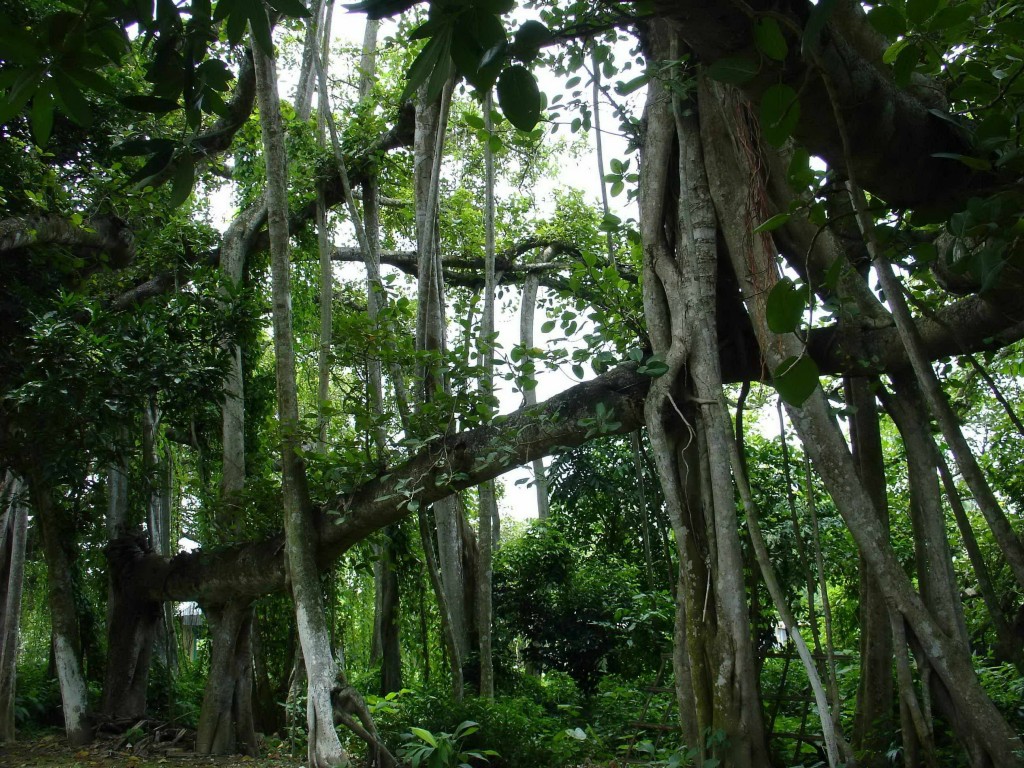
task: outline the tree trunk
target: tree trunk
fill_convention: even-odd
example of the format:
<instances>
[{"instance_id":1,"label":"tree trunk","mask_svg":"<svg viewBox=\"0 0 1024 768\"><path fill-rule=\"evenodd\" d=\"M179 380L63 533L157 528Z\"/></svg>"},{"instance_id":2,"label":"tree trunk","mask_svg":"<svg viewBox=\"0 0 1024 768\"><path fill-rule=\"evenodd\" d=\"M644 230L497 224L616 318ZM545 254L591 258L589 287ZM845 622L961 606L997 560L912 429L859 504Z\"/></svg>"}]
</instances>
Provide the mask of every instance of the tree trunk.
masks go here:
<instances>
[{"instance_id":1,"label":"tree trunk","mask_svg":"<svg viewBox=\"0 0 1024 768\"><path fill-rule=\"evenodd\" d=\"M642 148L641 233L644 249L644 299L654 352L662 355L669 371L653 382L646 406L647 422L667 503L680 540L692 539L705 528L707 573L697 581L693 569L696 552L681 550L686 617L702 636L701 643L690 642L690 669L709 664L711 675L691 678L697 702L698 733L704 742L693 745L702 750L698 762L713 758L738 768L767 765L768 757L743 577L744 567L729 459L728 428L718 407L721 390L717 335L717 262L716 223L704 171L699 127L691 104L682 105L661 83L649 84L646 117L648 128ZM697 473L681 459L681 447L694 438L705 447L708 460L700 462L699 494L704 513L703 527L694 520L693 493L684 494L681 487ZM651 40L655 60L678 60L681 51L670 30L654 29ZM702 405L698 413L678 404L688 398ZM678 177L678 197L673 193L675 173Z\"/></svg>"},{"instance_id":2,"label":"tree trunk","mask_svg":"<svg viewBox=\"0 0 1024 768\"><path fill-rule=\"evenodd\" d=\"M67 740L72 747L90 743L95 735L89 711L88 693L82 669L79 638L80 630L75 605L75 591L68 548L73 545L70 523L53 500L50 489L39 465L33 462L28 477L31 500L40 529L46 562L54 658L60 687Z\"/></svg>"},{"instance_id":3,"label":"tree trunk","mask_svg":"<svg viewBox=\"0 0 1024 768\"><path fill-rule=\"evenodd\" d=\"M789 408L794 425L876 581L890 606L903 616L934 669L951 694L964 731L984 745L987 760L998 766L1020 766L1021 741L985 694L976 677L970 656L957 641L946 634L915 593L888 541L871 498L857 476L853 461L821 388L815 389L801 406ZM788 358L803 355L803 343L792 334L773 334L768 328L765 305L767 295L778 276L774 261L777 251L768 232L752 234L751 222L765 221L771 213L758 204L766 198L750 191L764 188L757 169L758 141L750 132L747 109L718 86L703 84L701 117L706 159L716 208L730 215L720 219L728 249L768 369L775 370Z\"/></svg>"},{"instance_id":4,"label":"tree trunk","mask_svg":"<svg viewBox=\"0 0 1024 768\"><path fill-rule=\"evenodd\" d=\"M479 694L486 698L494 698L494 675L492 653L492 570L495 521L499 518L494 480L479 485L479 554L476 581L477 588L476 615L479 639L480 672L479 677ZM488 401L487 408L493 412L491 401L494 395L494 355L493 350L495 331L495 204L494 197L495 177L493 152L489 139L493 129L491 114L492 108L492 97L489 91L483 103L485 128L488 133L488 140L484 148L485 158L485 276L484 305L480 334L481 364L480 393Z\"/></svg>"},{"instance_id":5,"label":"tree trunk","mask_svg":"<svg viewBox=\"0 0 1024 768\"><path fill-rule=\"evenodd\" d=\"M163 607L160 603L140 597L133 591L134 572L140 560L152 550L149 536L136 532L108 542L105 550L111 575L108 636L108 659L102 708L104 716L116 720L141 718L146 714L148 676Z\"/></svg>"},{"instance_id":6,"label":"tree trunk","mask_svg":"<svg viewBox=\"0 0 1024 768\"><path fill-rule=\"evenodd\" d=\"M171 555L171 516L173 475L169 452L165 450L162 456L158 446L161 415L155 396L143 412L143 462L144 476L149 487L149 496L147 504L147 526L152 552L165 557ZM168 600L161 608L155 639L155 657L169 675L173 675L177 667L177 638L174 630L172 607Z\"/></svg>"},{"instance_id":7,"label":"tree trunk","mask_svg":"<svg viewBox=\"0 0 1024 768\"><path fill-rule=\"evenodd\" d=\"M239 753L255 757L258 753L252 707L253 691L252 606L235 601L222 606L203 605L212 643L210 669L198 724L195 749L198 754L228 754Z\"/></svg>"},{"instance_id":8,"label":"tree trunk","mask_svg":"<svg viewBox=\"0 0 1024 768\"><path fill-rule=\"evenodd\" d=\"M267 175L268 226L270 231L274 344L279 424L282 456L284 513L288 578L295 607L297 625L307 673L308 764L310 768L328 768L345 764L348 759L334 728L331 692L338 674L330 646L315 557L316 530L313 526L303 463L296 450L299 445L299 422L292 329L290 283L290 253L288 227L287 164L277 88L276 67L273 58L255 46L257 89Z\"/></svg>"},{"instance_id":9,"label":"tree trunk","mask_svg":"<svg viewBox=\"0 0 1024 768\"><path fill-rule=\"evenodd\" d=\"M401 690L403 686L402 665L400 638L400 599L397 563L398 549L392 537L397 531L397 526L391 526L385 532L387 539L380 549L381 556L379 562L380 578L378 583L380 592L379 611L375 621L375 630L379 635L381 672L380 683L380 695Z\"/></svg>"},{"instance_id":10,"label":"tree trunk","mask_svg":"<svg viewBox=\"0 0 1024 768\"><path fill-rule=\"evenodd\" d=\"M529 273L523 283L520 316L520 343L526 350L534 347L534 334L535 314L540 277L534 273ZM549 488L543 459L537 458L531 464L533 473L539 519L545 519L550 515ZM529 407L537 404L536 388L526 388L523 392L524 404ZM552 249L544 249L539 261L548 261L553 253Z\"/></svg>"},{"instance_id":11,"label":"tree trunk","mask_svg":"<svg viewBox=\"0 0 1024 768\"><path fill-rule=\"evenodd\" d=\"M872 576L866 560L861 555L858 559L859 585L860 675L852 736L852 743L864 768L885 768L889 763L887 754L894 732L893 642L889 611L882 592ZM870 381L863 378L848 377L845 381L846 400L852 412L850 419L851 447L859 478L870 494L882 531L889 532L889 523L885 471L878 420L878 409Z\"/></svg>"},{"instance_id":12,"label":"tree trunk","mask_svg":"<svg viewBox=\"0 0 1024 768\"><path fill-rule=\"evenodd\" d=\"M274 58L257 48L255 59L264 155L266 159L268 220L270 238L275 367L277 380L278 419L281 431L285 542L287 572L296 614L296 622L307 674L308 767L323 768L345 764L348 760L334 727L335 715L369 743L373 763L384 767L396 765L394 759L379 740L362 699L346 681L333 656L320 588L316 557L317 531L313 521L304 464L299 454L299 421L291 311L289 235L288 231L287 164Z\"/></svg>"},{"instance_id":13,"label":"tree trunk","mask_svg":"<svg viewBox=\"0 0 1024 768\"><path fill-rule=\"evenodd\" d=\"M5 474L0 496L0 743L15 741L15 708L16 674L26 542L28 525L27 510L23 496L24 482L9 470Z\"/></svg>"}]
</instances>

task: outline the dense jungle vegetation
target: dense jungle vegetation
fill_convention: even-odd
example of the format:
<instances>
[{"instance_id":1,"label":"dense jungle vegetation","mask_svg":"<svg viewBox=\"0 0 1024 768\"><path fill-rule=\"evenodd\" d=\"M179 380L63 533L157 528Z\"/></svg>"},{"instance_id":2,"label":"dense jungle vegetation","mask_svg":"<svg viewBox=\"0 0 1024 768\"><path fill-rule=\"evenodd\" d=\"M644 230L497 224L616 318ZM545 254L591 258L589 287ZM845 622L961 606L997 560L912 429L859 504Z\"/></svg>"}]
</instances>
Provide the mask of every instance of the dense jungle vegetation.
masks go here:
<instances>
[{"instance_id":1,"label":"dense jungle vegetation","mask_svg":"<svg viewBox=\"0 0 1024 768\"><path fill-rule=\"evenodd\" d=\"M1024 767L1024 604L1022 352L1024 333L1024 8L1013 0L601 0L365 0L343 7L326 0L23 0L0 6L0 763L61 735L83 766L110 745L132 763L184 752L333 766L778 766ZM525 489L496 479L525 466Z\"/></svg>"}]
</instances>

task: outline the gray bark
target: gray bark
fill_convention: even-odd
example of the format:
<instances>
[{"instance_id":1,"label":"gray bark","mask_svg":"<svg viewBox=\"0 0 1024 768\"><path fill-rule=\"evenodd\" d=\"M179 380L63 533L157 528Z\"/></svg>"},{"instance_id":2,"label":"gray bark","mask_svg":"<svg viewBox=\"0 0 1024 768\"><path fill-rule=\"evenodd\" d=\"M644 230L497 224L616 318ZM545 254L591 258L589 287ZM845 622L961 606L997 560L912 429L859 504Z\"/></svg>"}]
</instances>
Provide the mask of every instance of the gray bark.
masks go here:
<instances>
[{"instance_id":1,"label":"gray bark","mask_svg":"<svg viewBox=\"0 0 1024 768\"><path fill-rule=\"evenodd\" d=\"M267 171L267 200L270 235L275 366L277 379L278 416L281 434L285 536L288 575L308 679L307 710L309 768L325 768L347 764L348 758L334 729L331 695L337 672L330 646L314 553L316 534L311 522L303 463L297 452L299 422L290 300L290 254L287 212L287 162L284 146L284 133L277 93L276 65L273 59L258 49L255 53L258 99Z\"/></svg>"},{"instance_id":2,"label":"gray bark","mask_svg":"<svg viewBox=\"0 0 1024 768\"><path fill-rule=\"evenodd\" d=\"M15 741L15 710L16 674L26 542L28 524L23 481L9 470L5 474L0 494L0 743Z\"/></svg>"},{"instance_id":3,"label":"gray bark","mask_svg":"<svg viewBox=\"0 0 1024 768\"><path fill-rule=\"evenodd\" d=\"M480 675L479 694L487 698L494 698L494 674L492 652L492 558L495 522L498 514L494 480L479 485L479 547L478 570L476 577L477 593L476 611L479 640ZM489 140L485 146L485 280L484 305L480 331L481 367L480 392L486 399L493 397L494 356L493 351L496 276L495 271L495 203L494 198L495 176L493 152ZM484 100L485 128L489 135L493 130L491 115L493 98L489 92Z\"/></svg>"},{"instance_id":4,"label":"gray bark","mask_svg":"<svg viewBox=\"0 0 1024 768\"><path fill-rule=\"evenodd\" d=\"M709 194L698 123L692 112L696 104L681 105L662 85L653 80L648 89L647 132L642 150L641 204L641 236L644 248L645 305L654 351L663 356L669 371L652 384L645 412L660 476L678 539L706 535L707 572L701 583L694 578L693 552L680 551L684 588L691 604L702 593L704 606L684 604L687 619L705 636L700 643L691 635L688 646L690 667L710 661L714 674L692 682L697 701L698 733L725 732L724 744L698 742L699 760L717 759L731 766L761 766L769 761L751 640L733 484L729 468L728 428L717 405L722 394L716 325L717 247L715 214ZM705 510L704 532L685 503L680 481L694 470L680 461L682 447L694 434L706 447L708 461L701 461L700 496ZM681 52L670 30L651 30L656 59L677 60ZM702 407L691 422L678 403L685 395ZM679 176L678 201L669 192L673 173ZM673 141L678 143L678 165L671 164Z\"/></svg>"},{"instance_id":5,"label":"gray bark","mask_svg":"<svg viewBox=\"0 0 1024 768\"><path fill-rule=\"evenodd\" d=\"M258 753L252 708L252 655L252 606L236 601L223 606L205 604L203 608L207 621L212 642L209 678L204 693L197 733L195 750L200 754L228 754L239 753L255 757Z\"/></svg>"},{"instance_id":6,"label":"gray bark","mask_svg":"<svg viewBox=\"0 0 1024 768\"><path fill-rule=\"evenodd\" d=\"M391 767L396 761L379 741L361 697L348 684L333 656L320 588L316 554L317 534L306 484L305 468L299 453L299 421L290 299L290 257L287 197L287 165L274 59L260 51L255 54L264 156L266 160L268 221L271 237L272 308L278 412L281 433L286 563L307 676L308 766L322 768L344 764L348 759L334 728L335 715L368 742L374 764Z\"/></svg>"},{"instance_id":7,"label":"gray bark","mask_svg":"<svg viewBox=\"0 0 1024 768\"><path fill-rule=\"evenodd\" d=\"M28 478L31 500L42 536L44 553L47 565L48 599L50 611L54 657L61 694L66 736L71 747L90 743L94 736L88 703L88 694L81 662L79 639L79 627L71 571L71 559L66 548L71 543L65 534L68 525L57 505L53 501L50 489L40 467L33 465Z\"/></svg>"},{"instance_id":8,"label":"gray bark","mask_svg":"<svg viewBox=\"0 0 1024 768\"><path fill-rule=\"evenodd\" d=\"M893 640L888 606L863 556L858 559L859 581L859 609L861 674L858 686L852 741L865 768L883 768L889 763L887 754L894 729ZM878 421L878 409L870 381L863 378L848 377L845 381L846 399L853 413L850 418L851 446L859 477L872 498L880 526L887 533L889 529L889 515L885 471Z\"/></svg>"},{"instance_id":9,"label":"gray bark","mask_svg":"<svg viewBox=\"0 0 1024 768\"><path fill-rule=\"evenodd\" d=\"M979 685L970 657L956 640L946 634L913 590L880 526L875 505L856 475L854 464L822 391L818 387L801 407L790 407L789 412L804 445L890 606L904 617L931 665L953 698L963 736L982 742L992 765L1018 766L1022 760L1016 755L1023 745ZM706 155L716 208L730 213L730 219L720 218L733 265L744 293L745 301L769 369L775 370L787 357L801 355L804 346L792 334L771 334L767 329L764 301L777 274L774 264L775 249L768 234L752 235L744 220L765 221L767 211L750 209L750 185L764 185L750 164L757 145L748 132L744 108L717 88L702 92L702 100L709 108L701 109Z\"/></svg>"}]
</instances>

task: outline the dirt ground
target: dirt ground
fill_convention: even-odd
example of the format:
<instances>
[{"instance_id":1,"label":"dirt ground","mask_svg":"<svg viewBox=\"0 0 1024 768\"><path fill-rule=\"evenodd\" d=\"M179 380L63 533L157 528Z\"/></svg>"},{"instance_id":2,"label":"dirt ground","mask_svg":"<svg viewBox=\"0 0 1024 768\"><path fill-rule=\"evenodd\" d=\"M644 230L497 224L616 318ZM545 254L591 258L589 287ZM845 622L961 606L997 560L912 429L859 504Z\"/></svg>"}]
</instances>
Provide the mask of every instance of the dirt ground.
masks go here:
<instances>
[{"instance_id":1,"label":"dirt ground","mask_svg":"<svg viewBox=\"0 0 1024 768\"><path fill-rule=\"evenodd\" d=\"M202 768L209 766L224 768L301 768L304 761L271 751L257 759L237 756L229 757L217 757L199 756L184 749L148 750L136 755L132 749L121 744L121 739L102 739L85 748L73 749L67 746L61 733L49 733L29 737L12 744L0 744L0 767L7 768L105 768L112 765L121 768Z\"/></svg>"}]
</instances>

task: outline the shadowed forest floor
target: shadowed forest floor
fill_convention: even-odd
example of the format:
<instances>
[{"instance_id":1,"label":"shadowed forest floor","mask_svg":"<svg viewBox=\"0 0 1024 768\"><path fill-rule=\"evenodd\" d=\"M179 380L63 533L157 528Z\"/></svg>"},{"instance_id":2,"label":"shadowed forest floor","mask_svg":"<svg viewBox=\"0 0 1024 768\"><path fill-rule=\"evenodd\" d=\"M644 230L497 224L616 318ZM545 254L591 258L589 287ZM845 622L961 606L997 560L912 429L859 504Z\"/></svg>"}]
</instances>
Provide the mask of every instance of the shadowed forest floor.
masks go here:
<instances>
[{"instance_id":1,"label":"shadowed forest floor","mask_svg":"<svg viewBox=\"0 0 1024 768\"><path fill-rule=\"evenodd\" d=\"M167 753L157 751L147 754L135 754L131 749L119 748L121 738L99 740L85 748L74 749L67 746L62 733L39 734L41 735L11 744L0 745L0 766L7 768L103 768L110 766L133 768L150 768L176 766L183 768L199 768L203 766L216 766L220 768L295 768L304 765L303 760L271 751L256 759L238 756L226 756L218 757L202 756L183 750Z\"/></svg>"}]
</instances>

